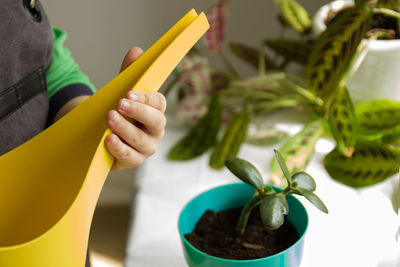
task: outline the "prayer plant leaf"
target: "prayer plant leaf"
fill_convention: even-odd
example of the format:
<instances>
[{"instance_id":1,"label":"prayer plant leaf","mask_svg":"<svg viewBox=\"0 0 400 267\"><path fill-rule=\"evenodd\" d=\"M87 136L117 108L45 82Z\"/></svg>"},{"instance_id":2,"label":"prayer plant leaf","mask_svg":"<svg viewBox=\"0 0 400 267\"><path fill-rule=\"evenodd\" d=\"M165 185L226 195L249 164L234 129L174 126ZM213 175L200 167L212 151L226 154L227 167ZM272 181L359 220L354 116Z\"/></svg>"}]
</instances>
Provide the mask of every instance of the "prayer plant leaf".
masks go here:
<instances>
[{"instance_id":1,"label":"prayer plant leaf","mask_svg":"<svg viewBox=\"0 0 400 267\"><path fill-rule=\"evenodd\" d=\"M262 201L260 205L260 213L263 224L268 228L272 230L279 228L283 224L284 220L284 215L288 213L289 209L288 210L288 205L284 194L280 193L275 193L277 194L266 195Z\"/></svg>"},{"instance_id":2,"label":"prayer plant leaf","mask_svg":"<svg viewBox=\"0 0 400 267\"><path fill-rule=\"evenodd\" d=\"M304 7L294 0L275 0L275 4L276 3L280 10L280 19L284 25L288 25L289 26L298 32L302 34L306 33L310 30L311 26L311 19Z\"/></svg>"},{"instance_id":3,"label":"prayer plant leaf","mask_svg":"<svg viewBox=\"0 0 400 267\"><path fill-rule=\"evenodd\" d=\"M246 140L245 142L252 145L257 146L270 146L282 141L288 137L288 133L275 129L263 129L265 130L260 130L252 132L251 131L247 133Z\"/></svg>"},{"instance_id":4,"label":"prayer plant leaf","mask_svg":"<svg viewBox=\"0 0 400 267\"><path fill-rule=\"evenodd\" d=\"M343 88L339 88L330 106L329 113L329 121L331 132L336 141L337 147L341 154L347 157L349 157L353 154L356 141L357 133L357 123L352 102L346 88L342 87Z\"/></svg>"},{"instance_id":5,"label":"prayer plant leaf","mask_svg":"<svg viewBox=\"0 0 400 267\"><path fill-rule=\"evenodd\" d=\"M236 176L241 180L246 183L252 186L259 192L263 192L264 188L264 184L263 179L256 167L249 162L243 159L235 157L231 158L229 158L225 160L225 164L228 169Z\"/></svg>"},{"instance_id":6,"label":"prayer plant leaf","mask_svg":"<svg viewBox=\"0 0 400 267\"><path fill-rule=\"evenodd\" d=\"M373 185L383 181L398 172L400 163L400 152L385 144L373 141L359 141L356 145L352 157L345 157L336 148L326 155L324 162L325 168L331 177L337 181L352 187L358 188Z\"/></svg>"},{"instance_id":7,"label":"prayer plant leaf","mask_svg":"<svg viewBox=\"0 0 400 267\"><path fill-rule=\"evenodd\" d=\"M308 173L301 171L292 175L292 186L296 188L299 188L311 191L312 192L316 190L316 184L314 180Z\"/></svg>"},{"instance_id":8,"label":"prayer plant leaf","mask_svg":"<svg viewBox=\"0 0 400 267\"><path fill-rule=\"evenodd\" d=\"M231 42L229 46L230 47L230 51L239 58L247 63L253 67L253 68L258 69L260 64L259 55L260 51L256 48L240 43L236 42L235 42ZM264 53L263 52L264 56L265 66L265 70L272 70L277 69L275 62Z\"/></svg>"},{"instance_id":9,"label":"prayer plant leaf","mask_svg":"<svg viewBox=\"0 0 400 267\"><path fill-rule=\"evenodd\" d=\"M222 115L222 107L220 103L218 95L214 95L211 99L208 107L208 111L186 135L176 144L172 147L167 156L171 160L189 160L199 156L206 151L215 144L216 138L219 131L221 125Z\"/></svg>"},{"instance_id":10,"label":"prayer plant leaf","mask_svg":"<svg viewBox=\"0 0 400 267\"><path fill-rule=\"evenodd\" d=\"M241 146L245 139L250 118L248 109L244 108L241 112L237 113L231 120L228 125L227 125L222 138L216 145L210 157L209 165L213 168L218 169L222 168L226 159L230 157L235 157L238 153Z\"/></svg>"},{"instance_id":11,"label":"prayer plant leaf","mask_svg":"<svg viewBox=\"0 0 400 267\"><path fill-rule=\"evenodd\" d=\"M328 213L328 210L324 203L320 200L320 198L311 191L306 189L301 188L297 188L296 191L306 198L308 200L317 208L321 211L325 213Z\"/></svg>"},{"instance_id":12,"label":"prayer plant leaf","mask_svg":"<svg viewBox=\"0 0 400 267\"><path fill-rule=\"evenodd\" d=\"M311 52L312 44L304 41L293 39L266 39L263 43L276 53L288 60L296 62L302 65L306 65L309 56Z\"/></svg>"},{"instance_id":13,"label":"prayer plant leaf","mask_svg":"<svg viewBox=\"0 0 400 267\"><path fill-rule=\"evenodd\" d=\"M306 74L307 85L310 90L320 97L326 100L336 89L347 72L356 53L357 49L369 26L371 18L371 8L365 5L360 5L345 10L337 16L328 26L326 30L321 34L313 45L312 52L307 63Z\"/></svg>"},{"instance_id":14,"label":"prayer plant leaf","mask_svg":"<svg viewBox=\"0 0 400 267\"><path fill-rule=\"evenodd\" d=\"M279 151L285 161L290 173L295 173L306 168L308 162L312 155L314 151L315 146L317 142L323 134L323 129L322 125L320 121L315 121L307 124L302 131L295 135L289 138L282 146ZM284 179L283 174L275 157L274 157L270 164L271 178L274 183L280 185L284 184Z\"/></svg>"},{"instance_id":15,"label":"prayer plant leaf","mask_svg":"<svg viewBox=\"0 0 400 267\"><path fill-rule=\"evenodd\" d=\"M197 94L206 95L210 93L212 89L212 81L211 76L212 70L208 60L206 57L194 53L190 53L181 61L176 70L177 70L179 77L178 84L183 84L187 86L190 90L190 94Z\"/></svg>"},{"instance_id":16,"label":"prayer plant leaf","mask_svg":"<svg viewBox=\"0 0 400 267\"><path fill-rule=\"evenodd\" d=\"M225 33L229 12L229 6L230 0L221 0L207 12L207 16L210 26L209 30L206 32L204 40L209 52L213 55L217 54L221 50L223 43L225 39Z\"/></svg>"},{"instance_id":17,"label":"prayer plant leaf","mask_svg":"<svg viewBox=\"0 0 400 267\"><path fill-rule=\"evenodd\" d=\"M360 104L355 107L355 113L358 121L359 127L359 133L362 135L371 135L380 138L384 141L389 142L400 138L400 103L398 102L386 99L380 100L374 100L366 102Z\"/></svg>"}]
</instances>

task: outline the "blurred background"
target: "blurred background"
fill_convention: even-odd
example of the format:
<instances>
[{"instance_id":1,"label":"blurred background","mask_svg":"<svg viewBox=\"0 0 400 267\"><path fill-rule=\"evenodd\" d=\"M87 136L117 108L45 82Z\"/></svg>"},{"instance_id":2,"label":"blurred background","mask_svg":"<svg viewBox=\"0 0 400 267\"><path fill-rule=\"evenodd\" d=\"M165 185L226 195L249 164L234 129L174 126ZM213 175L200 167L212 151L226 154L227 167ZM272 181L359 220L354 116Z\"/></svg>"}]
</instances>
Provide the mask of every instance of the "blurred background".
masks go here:
<instances>
[{"instance_id":1,"label":"blurred background","mask_svg":"<svg viewBox=\"0 0 400 267\"><path fill-rule=\"evenodd\" d=\"M118 74L123 57L131 46L140 46L145 50L191 8L195 8L198 12L205 11L218 1L214 0L170 0L166 1L158 0L118 0L114 1L104 0L71 0L67 1L55 0L42 0L48 16L53 26L66 30L69 36L65 44L71 51L73 56L85 73L89 76L96 87L100 88ZM122 266L125 255L126 239L132 214L135 170L128 170L120 172L111 173L104 187L95 213L90 240L90 246L92 253L92 262L94 267L109 266ZM282 32L276 17L277 9L272 0L232 0L230 18L227 33L227 40L238 41L254 46L258 46L264 38L281 36ZM330 1L324 0L298 0L312 15L322 5ZM241 73L252 73L249 68L230 54L227 48L226 53L233 63ZM289 34L288 30L285 35Z\"/></svg>"}]
</instances>

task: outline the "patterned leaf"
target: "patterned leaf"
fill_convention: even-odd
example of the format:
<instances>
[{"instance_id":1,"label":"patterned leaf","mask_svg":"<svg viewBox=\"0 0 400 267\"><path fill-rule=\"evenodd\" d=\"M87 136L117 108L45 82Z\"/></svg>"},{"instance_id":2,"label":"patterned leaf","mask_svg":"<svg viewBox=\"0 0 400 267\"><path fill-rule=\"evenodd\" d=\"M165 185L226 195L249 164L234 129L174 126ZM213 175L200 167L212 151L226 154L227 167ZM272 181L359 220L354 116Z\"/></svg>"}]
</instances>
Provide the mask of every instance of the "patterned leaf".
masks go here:
<instances>
[{"instance_id":1,"label":"patterned leaf","mask_svg":"<svg viewBox=\"0 0 400 267\"><path fill-rule=\"evenodd\" d=\"M207 111L207 105L205 100L205 96L204 96L200 94L193 94L187 96L180 101L176 110L176 115L177 119L183 122L196 122L204 116L204 115Z\"/></svg>"},{"instance_id":2,"label":"patterned leaf","mask_svg":"<svg viewBox=\"0 0 400 267\"><path fill-rule=\"evenodd\" d=\"M300 33L305 33L309 31L311 27L311 18L307 12L299 3L294 0L274 0L280 9L280 18L284 24L284 25L288 25Z\"/></svg>"},{"instance_id":3,"label":"patterned leaf","mask_svg":"<svg viewBox=\"0 0 400 267\"><path fill-rule=\"evenodd\" d=\"M224 132L222 139L218 142L213 151L211 155L209 163L210 167L218 169L222 168L226 159L230 157L235 157L239 150L241 145L244 141L246 136L249 119L249 112L247 108L244 108L243 110L235 115L227 126Z\"/></svg>"},{"instance_id":4,"label":"patterned leaf","mask_svg":"<svg viewBox=\"0 0 400 267\"><path fill-rule=\"evenodd\" d=\"M356 140L357 132L357 123L352 102L345 86L338 89L338 90L330 106L329 113L329 121L331 132L336 141L336 144L339 152L346 157L350 157L353 153Z\"/></svg>"},{"instance_id":5,"label":"patterned leaf","mask_svg":"<svg viewBox=\"0 0 400 267\"><path fill-rule=\"evenodd\" d=\"M237 89L246 93L245 91L252 91L251 94L255 93L255 91L261 91L268 92L275 95L286 95L288 93L293 91L286 81L287 77L285 73L281 72L273 72L263 75L259 75L245 79L240 80L236 80L231 83L231 87Z\"/></svg>"},{"instance_id":6,"label":"patterned leaf","mask_svg":"<svg viewBox=\"0 0 400 267\"><path fill-rule=\"evenodd\" d=\"M384 141L389 142L394 140L400 137L400 103L392 100L382 99L384 100L374 100L366 102L360 104L355 107L355 111L359 126L359 133L363 135L373 135L378 138L382 138Z\"/></svg>"},{"instance_id":7,"label":"patterned leaf","mask_svg":"<svg viewBox=\"0 0 400 267\"><path fill-rule=\"evenodd\" d=\"M320 121L315 121L306 125L303 130L294 136L288 139L286 143L279 149L279 151L285 161L290 173L295 173L306 168L308 162L314 152L314 148L316 143L323 134L323 129L322 125ZM283 185L285 182L282 172L276 159L273 158L270 165L271 176L272 182L278 185Z\"/></svg>"},{"instance_id":8,"label":"patterned leaf","mask_svg":"<svg viewBox=\"0 0 400 267\"><path fill-rule=\"evenodd\" d=\"M309 56L311 52L312 43L311 43L293 39L266 39L263 43L275 52L283 57L288 60L296 62L302 65L306 65Z\"/></svg>"},{"instance_id":9,"label":"patterned leaf","mask_svg":"<svg viewBox=\"0 0 400 267\"><path fill-rule=\"evenodd\" d=\"M252 145L259 146L270 146L279 142L280 142L288 137L288 133L275 129L255 129L253 132L252 129L254 129L250 127L247 134L246 140L245 142Z\"/></svg>"},{"instance_id":10,"label":"patterned leaf","mask_svg":"<svg viewBox=\"0 0 400 267\"><path fill-rule=\"evenodd\" d=\"M205 44L211 54L214 55L218 53L221 49L225 38L225 30L228 17L229 7L230 0L221 0L218 4L212 7L207 13L208 20L210 25L210 29L206 32L205 37Z\"/></svg>"},{"instance_id":11,"label":"patterned leaf","mask_svg":"<svg viewBox=\"0 0 400 267\"><path fill-rule=\"evenodd\" d=\"M179 102L177 110L177 116L180 120L192 123L198 121L198 119L202 117L207 109L206 100L209 96L227 87L232 77L226 73L211 67L207 58L191 51L181 62L176 69L177 77L173 86L185 90L180 90L179 98Z\"/></svg>"},{"instance_id":12,"label":"patterned leaf","mask_svg":"<svg viewBox=\"0 0 400 267\"><path fill-rule=\"evenodd\" d=\"M313 46L312 51L307 64L306 77L308 88L322 98L326 99L335 91L339 84L343 82L342 80L350 65L356 53L359 44L364 37L366 32L369 27L371 16L371 9L366 6L363 5L347 9L338 15L327 28L319 37Z\"/></svg>"},{"instance_id":13,"label":"patterned leaf","mask_svg":"<svg viewBox=\"0 0 400 267\"><path fill-rule=\"evenodd\" d=\"M231 42L230 44L230 48L231 52L244 61L256 69L258 69L260 63L259 60L259 50L255 48L251 47L247 45L235 42ZM264 53L265 69L266 70L272 70L277 69L277 67L273 60L271 59Z\"/></svg>"},{"instance_id":14,"label":"patterned leaf","mask_svg":"<svg viewBox=\"0 0 400 267\"><path fill-rule=\"evenodd\" d=\"M209 105L207 114L176 144L172 147L167 156L171 160L187 160L192 159L200 155L206 151L215 144L216 138L219 131L221 125L222 113L222 108L217 94L211 100Z\"/></svg>"},{"instance_id":15,"label":"patterned leaf","mask_svg":"<svg viewBox=\"0 0 400 267\"><path fill-rule=\"evenodd\" d=\"M180 76L177 84L184 84L190 89L192 94L201 94L206 95L211 93L212 89L212 84L211 75L212 71L207 58L196 54L191 53L184 58L177 67L176 69Z\"/></svg>"},{"instance_id":16,"label":"patterned leaf","mask_svg":"<svg viewBox=\"0 0 400 267\"><path fill-rule=\"evenodd\" d=\"M324 164L327 171L332 178L342 183L356 188L361 187L370 186L383 181L398 172L400 160L400 153L392 149L387 145L381 143L369 141L371 142L361 142L357 143L352 157L348 158L343 156L336 148L325 156Z\"/></svg>"}]
</instances>

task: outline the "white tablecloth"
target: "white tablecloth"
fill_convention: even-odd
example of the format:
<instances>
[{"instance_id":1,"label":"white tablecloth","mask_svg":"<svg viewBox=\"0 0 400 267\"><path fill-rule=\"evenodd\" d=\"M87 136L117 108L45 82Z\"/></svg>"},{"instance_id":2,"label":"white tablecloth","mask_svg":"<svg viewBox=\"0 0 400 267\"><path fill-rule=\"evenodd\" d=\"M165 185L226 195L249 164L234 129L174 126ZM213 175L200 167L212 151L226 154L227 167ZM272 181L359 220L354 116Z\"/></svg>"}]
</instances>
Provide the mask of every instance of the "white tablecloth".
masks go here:
<instances>
[{"instance_id":1,"label":"white tablecloth","mask_svg":"<svg viewBox=\"0 0 400 267\"><path fill-rule=\"evenodd\" d=\"M322 165L323 156L333 147L328 140L320 140L317 145L317 149L307 170L317 181L317 193L329 208L329 215L320 212L305 200L301 199L308 211L310 220L305 242L304 253L301 267L400 267L400 240L399 233L400 219L394 210L392 203L398 201L399 177L394 177L376 186L360 190L355 190L333 181L328 175ZM164 138L159 144L158 152L147 160L139 169L137 175L138 190L133 200L133 212L127 250L126 266L165 267L173 267L186 266L181 248L177 226L177 219L182 208L189 200L201 192L218 185L239 181L228 170L216 171L208 167L208 154L190 162L173 162L165 160L168 149L184 134L182 130L168 129ZM241 150L239 155L253 163L268 177L268 165L273 155L272 151L273 147L258 147L246 145Z\"/></svg>"}]
</instances>

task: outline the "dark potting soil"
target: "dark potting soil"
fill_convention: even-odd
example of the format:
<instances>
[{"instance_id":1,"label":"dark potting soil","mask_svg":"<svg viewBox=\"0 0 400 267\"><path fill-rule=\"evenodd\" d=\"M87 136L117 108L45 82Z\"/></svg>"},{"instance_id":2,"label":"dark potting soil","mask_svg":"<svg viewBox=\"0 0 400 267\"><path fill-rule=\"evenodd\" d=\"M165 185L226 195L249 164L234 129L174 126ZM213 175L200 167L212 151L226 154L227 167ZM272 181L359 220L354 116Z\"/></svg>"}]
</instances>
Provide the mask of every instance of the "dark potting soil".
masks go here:
<instances>
[{"instance_id":1,"label":"dark potting soil","mask_svg":"<svg viewBox=\"0 0 400 267\"><path fill-rule=\"evenodd\" d=\"M249 220L245 233L241 236L236 235L236 226L242 208L236 208L225 211L217 212L208 209L199 220L193 232L185 235L185 238L196 248L210 255L226 259L245 260L266 257L281 252L295 243L299 238L298 234L293 226L285 220L284 224L278 230L269 230L262 223L258 208L254 209L251 214Z\"/></svg>"},{"instance_id":2,"label":"dark potting soil","mask_svg":"<svg viewBox=\"0 0 400 267\"><path fill-rule=\"evenodd\" d=\"M373 17L370 28L373 29L379 29L392 30L395 34L395 39L399 39L399 32L397 23L397 19L381 14L374 14Z\"/></svg>"}]
</instances>

